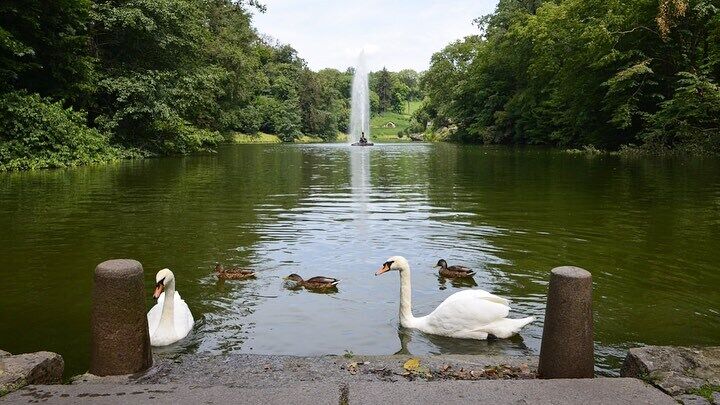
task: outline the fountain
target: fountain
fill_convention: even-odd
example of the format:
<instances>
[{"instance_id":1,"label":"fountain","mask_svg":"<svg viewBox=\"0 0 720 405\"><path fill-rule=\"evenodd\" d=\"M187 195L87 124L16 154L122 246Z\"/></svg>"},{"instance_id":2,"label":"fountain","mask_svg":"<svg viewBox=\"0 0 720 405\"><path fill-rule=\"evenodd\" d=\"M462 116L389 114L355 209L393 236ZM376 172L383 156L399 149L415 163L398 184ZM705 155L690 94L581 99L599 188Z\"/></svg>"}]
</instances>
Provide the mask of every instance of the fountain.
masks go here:
<instances>
[{"instance_id":1,"label":"fountain","mask_svg":"<svg viewBox=\"0 0 720 405\"><path fill-rule=\"evenodd\" d=\"M369 123L370 112L369 99L368 72L365 63L364 51L360 53L357 64L355 68L352 85L351 104L350 130L348 136L352 146L371 146L374 144L369 141L370 132Z\"/></svg>"}]
</instances>

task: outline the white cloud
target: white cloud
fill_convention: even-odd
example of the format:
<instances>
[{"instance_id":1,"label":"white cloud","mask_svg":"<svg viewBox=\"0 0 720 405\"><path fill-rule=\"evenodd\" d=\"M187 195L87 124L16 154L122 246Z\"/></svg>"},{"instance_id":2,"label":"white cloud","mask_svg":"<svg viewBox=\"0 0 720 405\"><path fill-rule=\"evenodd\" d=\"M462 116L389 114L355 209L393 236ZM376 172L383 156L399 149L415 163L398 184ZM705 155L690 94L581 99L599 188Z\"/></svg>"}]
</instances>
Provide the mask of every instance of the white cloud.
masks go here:
<instances>
[{"instance_id":1,"label":"white cloud","mask_svg":"<svg viewBox=\"0 0 720 405\"><path fill-rule=\"evenodd\" d=\"M418 71L427 69L431 55L451 42L478 31L472 24L473 18L493 12L498 0L459 0L455 1L409 0L384 1L378 0L355 1L345 0L263 0L268 12L254 15L254 24L260 33L267 34L293 46L308 63L311 68L316 70L331 67L343 70L354 64L360 51L364 49L370 70L378 70L385 66L392 71L410 67Z\"/></svg>"}]
</instances>

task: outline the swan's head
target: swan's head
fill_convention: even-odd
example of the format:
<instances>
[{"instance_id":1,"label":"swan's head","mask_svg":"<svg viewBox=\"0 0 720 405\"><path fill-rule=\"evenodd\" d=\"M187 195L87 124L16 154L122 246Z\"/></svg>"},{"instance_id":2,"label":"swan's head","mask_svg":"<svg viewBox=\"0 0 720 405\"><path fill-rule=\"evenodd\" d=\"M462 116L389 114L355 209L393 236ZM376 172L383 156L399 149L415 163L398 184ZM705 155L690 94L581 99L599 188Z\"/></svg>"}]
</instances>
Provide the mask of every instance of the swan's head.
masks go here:
<instances>
[{"instance_id":1,"label":"swan's head","mask_svg":"<svg viewBox=\"0 0 720 405\"><path fill-rule=\"evenodd\" d=\"M447 263L444 259L440 259L434 267L445 268L447 268Z\"/></svg>"},{"instance_id":2,"label":"swan's head","mask_svg":"<svg viewBox=\"0 0 720 405\"><path fill-rule=\"evenodd\" d=\"M401 256L395 256L388 258L381 268L375 273L376 276L384 273L390 271L404 271L409 269L409 264L405 258Z\"/></svg>"},{"instance_id":3,"label":"swan's head","mask_svg":"<svg viewBox=\"0 0 720 405\"><path fill-rule=\"evenodd\" d=\"M167 285L174 284L174 274L168 269L166 268L159 271L156 276L156 285L155 290L153 296L157 300L163 291Z\"/></svg>"}]
</instances>

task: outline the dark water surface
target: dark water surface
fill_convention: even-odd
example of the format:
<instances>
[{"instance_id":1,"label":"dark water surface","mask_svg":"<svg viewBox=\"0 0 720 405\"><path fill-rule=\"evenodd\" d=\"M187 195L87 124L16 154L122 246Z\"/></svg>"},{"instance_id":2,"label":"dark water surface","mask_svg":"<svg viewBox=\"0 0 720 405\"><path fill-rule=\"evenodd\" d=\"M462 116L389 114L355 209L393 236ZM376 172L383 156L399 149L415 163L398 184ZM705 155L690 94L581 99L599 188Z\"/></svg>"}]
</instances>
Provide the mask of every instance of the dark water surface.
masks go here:
<instances>
[{"instance_id":1,"label":"dark water surface","mask_svg":"<svg viewBox=\"0 0 720 405\"><path fill-rule=\"evenodd\" d=\"M536 149L520 151L440 144L386 145L352 149L341 145L242 145L223 148L217 155L155 159L97 167L0 175L0 348L13 352L52 350L65 356L67 375L86 371L89 359L89 316L92 273L96 264L110 258L135 258L144 264L149 308L155 271L167 266L176 273L177 287L195 315L196 327L187 339L161 351L168 353L199 352L233 352L310 355L318 354L467 353L538 354L548 273L556 265L577 265L592 271L595 284L595 322L598 371L614 374L627 347L642 344L711 345L720 342L720 160L626 159L613 156L589 157ZM397 328L399 281L396 273L374 278L373 273L390 255L405 255L413 267L414 314L427 314L447 296L465 286L440 282L432 266L440 257L475 268L477 286L513 300L513 317L536 315L541 319L510 340L491 342L452 340ZM325 275L343 279L336 294L319 294L283 289L281 277L294 272L306 276ZM257 280L219 283L211 272L215 261L252 266L258 270Z\"/></svg>"}]
</instances>

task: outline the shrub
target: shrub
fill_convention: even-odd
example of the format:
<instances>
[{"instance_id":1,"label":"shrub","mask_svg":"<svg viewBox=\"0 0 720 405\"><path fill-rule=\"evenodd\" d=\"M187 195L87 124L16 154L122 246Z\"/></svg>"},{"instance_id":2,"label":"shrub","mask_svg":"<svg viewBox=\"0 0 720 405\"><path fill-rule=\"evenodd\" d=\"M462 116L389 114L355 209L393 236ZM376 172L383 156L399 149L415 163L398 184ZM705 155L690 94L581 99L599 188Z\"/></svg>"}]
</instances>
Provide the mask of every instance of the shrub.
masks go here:
<instances>
[{"instance_id":1,"label":"shrub","mask_svg":"<svg viewBox=\"0 0 720 405\"><path fill-rule=\"evenodd\" d=\"M52 102L35 94L28 94L22 91L0 94L0 171L19 170L73 166L104 162L118 158L120 154L119 150L110 146L107 137L97 130L87 126L85 114L62 106L61 102Z\"/></svg>"}]
</instances>

